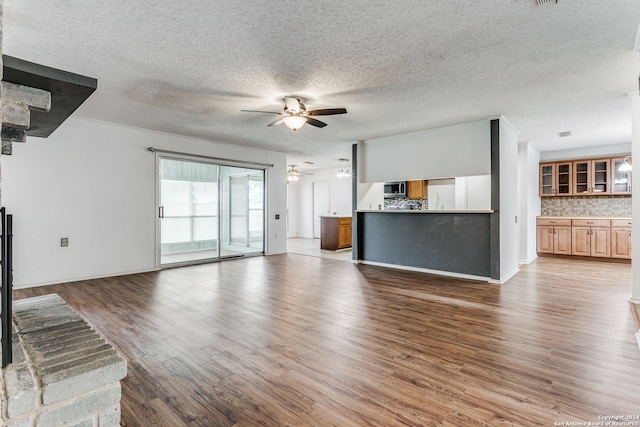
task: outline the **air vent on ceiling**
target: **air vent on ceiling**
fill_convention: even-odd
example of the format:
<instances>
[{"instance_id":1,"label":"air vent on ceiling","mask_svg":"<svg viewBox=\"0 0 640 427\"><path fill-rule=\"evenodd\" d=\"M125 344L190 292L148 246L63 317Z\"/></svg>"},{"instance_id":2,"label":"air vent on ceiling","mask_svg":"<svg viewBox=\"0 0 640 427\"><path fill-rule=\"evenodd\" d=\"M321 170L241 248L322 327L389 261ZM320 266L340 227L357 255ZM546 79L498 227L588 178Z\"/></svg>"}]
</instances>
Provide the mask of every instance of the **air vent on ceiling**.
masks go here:
<instances>
[{"instance_id":1,"label":"air vent on ceiling","mask_svg":"<svg viewBox=\"0 0 640 427\"><path fill-rule=\"evenodd\" d=\"M568 137L572 135L572 132L570 131L562 131L564 132L559 132L557 133L558 137Z\"/></svg>"},{"instance_id":2,"label":"air vent on ceiling","mask_svg":"<svg viewBox=\"0 0 640 427\"><path fill-rule=\"evenodd\" d=\"M547 4L553 3L557 4L558 2L558 0L536 0L538 5L541 6Z\"/></svg>"}]
</instances>

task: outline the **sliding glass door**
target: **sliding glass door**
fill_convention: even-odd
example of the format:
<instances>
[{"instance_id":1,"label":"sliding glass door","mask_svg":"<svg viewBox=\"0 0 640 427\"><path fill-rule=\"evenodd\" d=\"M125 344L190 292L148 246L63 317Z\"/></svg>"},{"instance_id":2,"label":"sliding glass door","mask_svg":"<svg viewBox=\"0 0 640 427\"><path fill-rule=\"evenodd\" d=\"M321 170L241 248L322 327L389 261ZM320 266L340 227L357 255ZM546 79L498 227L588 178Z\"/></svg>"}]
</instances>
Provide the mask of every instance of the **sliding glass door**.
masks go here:
<instances>
[{"instance_id":1,"label":"sliding glass door","mask_svg":"<svg viewBox=\"0 0 640 427\"><path fill-rule=\"evenodd\" d=\"M239 254L262 252L264 247L264 171L244 168L221 166L221 219L221 256L235 256Z\"/></svg>"},{"instance_id":2,"label":"sliding glass door","mask_svg":"<svg viewBox=\"0 0 640 427\"><path fill-rule=\"evenodd\" d=\"M229 166L183 159L161 157L159 161L159 247L161 265L198 262L200 261L264 253L264 170Z\"/></svg>"}]
</instances>

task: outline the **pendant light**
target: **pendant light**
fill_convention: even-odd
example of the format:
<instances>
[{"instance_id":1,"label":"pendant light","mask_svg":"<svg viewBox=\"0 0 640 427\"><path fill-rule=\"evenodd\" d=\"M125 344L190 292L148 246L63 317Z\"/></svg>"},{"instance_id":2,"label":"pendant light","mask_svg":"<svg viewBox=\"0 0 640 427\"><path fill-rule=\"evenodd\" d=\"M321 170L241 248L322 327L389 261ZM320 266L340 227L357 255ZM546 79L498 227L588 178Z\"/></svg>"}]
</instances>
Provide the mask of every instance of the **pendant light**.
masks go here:
<instances>
[{"instance_id":1,"label":"pendant light","mask_svg":"<svg viewBox=\"0 0 640 427\"><path fill-rule=\"evenodd\" d=\"M630 161L631 160L631 156L627 156L623 159L623 163L619 166L618 171L621 172L628 172L632 171L632 165L627 161L629 160Z\"/></svg>"},{"instance_id":2,"label":"pendant light","mask_svg":"<svg viewBox=\"0 0 640 427\"><path fill-rule=\"evenodd\" d=\"M336 176L339 178L347 178L351 176L348 169L340 168L337 173ZM346 162L350 161L348 160L350 159L341 158L337 160L341 163Z\"/></svg>"}]
</instances>

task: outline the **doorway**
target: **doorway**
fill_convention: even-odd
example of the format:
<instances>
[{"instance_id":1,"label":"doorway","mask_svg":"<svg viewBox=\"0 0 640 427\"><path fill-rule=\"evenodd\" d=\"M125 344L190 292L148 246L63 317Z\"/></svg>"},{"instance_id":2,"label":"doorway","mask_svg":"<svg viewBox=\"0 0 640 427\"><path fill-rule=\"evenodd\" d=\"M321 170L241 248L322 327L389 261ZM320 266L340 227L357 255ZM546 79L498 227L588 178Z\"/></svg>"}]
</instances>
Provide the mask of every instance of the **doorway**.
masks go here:
<instances>
[{"instance_id":1,"label":"doorway","mask_svg":"<svg viewBox=\"0 0 640 427\"><path fill-rule=\"evenodd\" d=\"M208 162L177 158L159 157L159 190L158 216L159 224L159 265L162 266L218 260L224 258L264 253L265 223L264 169L259 169L224 165Z\"/></svg>"},{"instance_id":2,"label":"doorway","mask_svg":"<svg viewBox=\"0 0 640 427\"><path fill-rule=\"evenodd\" d=\"M326 180L318 181L313 182L313 237L319 239L321 236L321 216L330 215L330 181Z\"/></svg>"}]
</instances>

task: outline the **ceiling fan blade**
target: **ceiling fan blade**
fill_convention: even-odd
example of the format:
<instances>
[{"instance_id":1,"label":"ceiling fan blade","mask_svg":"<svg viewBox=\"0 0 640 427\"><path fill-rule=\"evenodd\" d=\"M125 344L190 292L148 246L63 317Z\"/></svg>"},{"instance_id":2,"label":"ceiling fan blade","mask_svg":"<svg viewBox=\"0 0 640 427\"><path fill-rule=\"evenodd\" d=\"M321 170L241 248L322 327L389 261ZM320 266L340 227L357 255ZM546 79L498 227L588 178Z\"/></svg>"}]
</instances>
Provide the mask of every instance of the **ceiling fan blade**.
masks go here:
<instances>
[{"instance_id":1,"label":"ceiling fan blade","mask_svg":"<svg viewBox=\"0 0 640 427\"><path fill-rule=\"evenodd\" d=\"M284 119L279 119L267 125L267 127L278 125L282 124L284 121Z\"/></svg>"},{"instance_id":2,"label":"ceiling fan blade","mask_svg":"<svg viewBox=\"0 0 640 427\"><path fill-rule=\"evenodd\" d=\"M326 126L327 126L327 124L316 119L310 117L306 117L307 123L308 124L317 127L322 128Z\"/></svg>"},{"instance_id":3,"label":"ceiling fan blade","mask_svg":"<svg viewBox=\"0 0 640 427\"><path fill-rule=\"evenodd\" d=\"M281 112L266 111L254 110L239 110L242 112L246 112L261 113L265 113L282 115L284 114Z\"/></svg>"},{"instance_id":4,"label":"ceiling fan blade","mask_svg":"<svg viewBox=\"0 0 640 427\"><path fill-rule=\"evenodd\" d=\"M327 109L321 109L308 111L307 114L310 116L334 115L339 114L346 114L347 110L344 108L331 108Z\"/></svg>"},{"instance_id":5,"label":"ceiling fan blade","mask_svg":"<svg viewBox=\"0 0 640 427\"><path fill-rule=\"evenodd\" d=\"M301 107L300 102L297 98L289 97L284 96L284 101L287 109L292 112L297 112L301 111Z\"/></svg>"}]
</instances>

